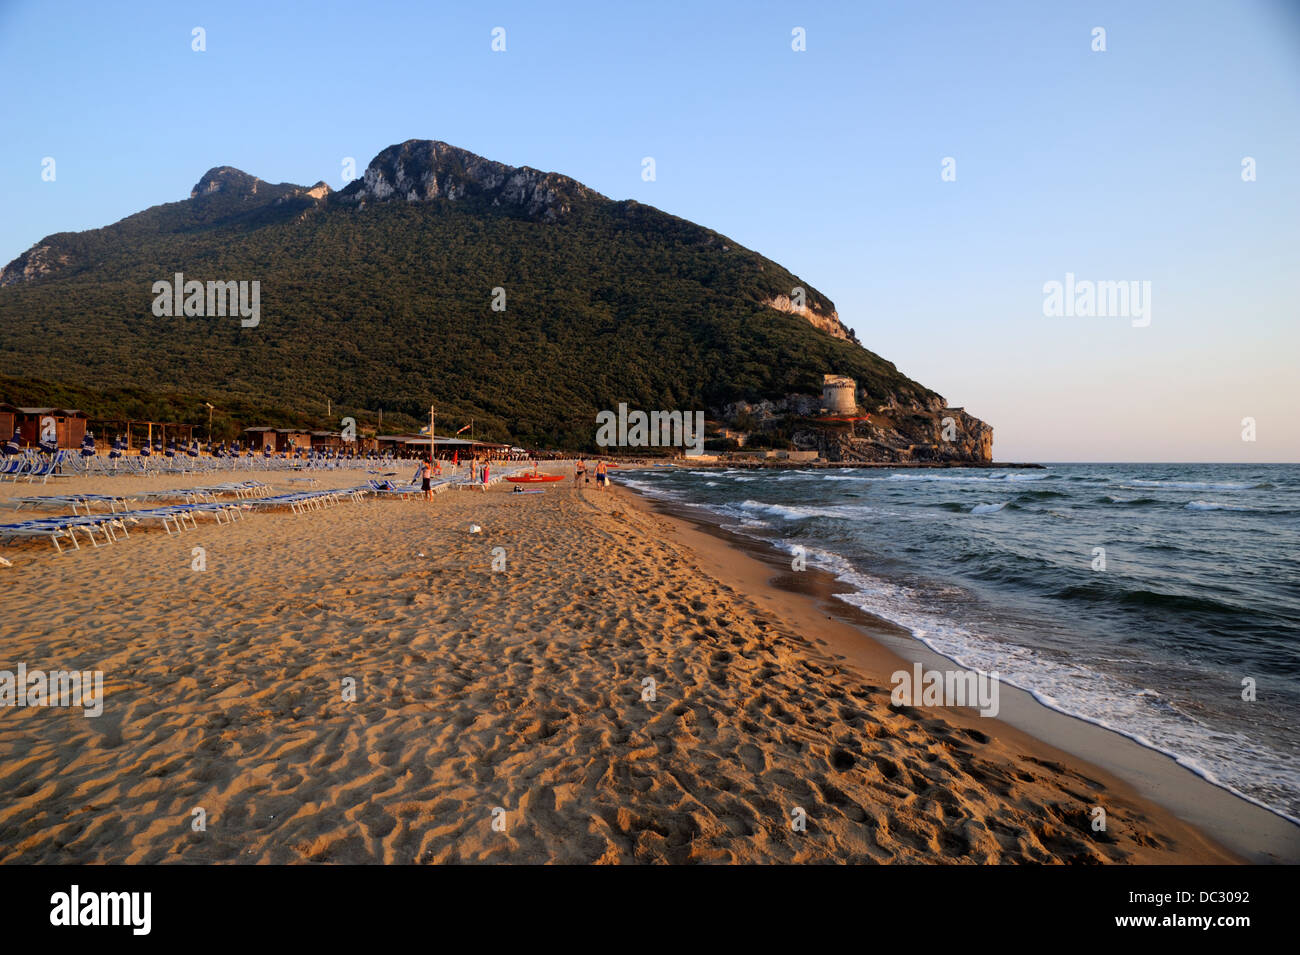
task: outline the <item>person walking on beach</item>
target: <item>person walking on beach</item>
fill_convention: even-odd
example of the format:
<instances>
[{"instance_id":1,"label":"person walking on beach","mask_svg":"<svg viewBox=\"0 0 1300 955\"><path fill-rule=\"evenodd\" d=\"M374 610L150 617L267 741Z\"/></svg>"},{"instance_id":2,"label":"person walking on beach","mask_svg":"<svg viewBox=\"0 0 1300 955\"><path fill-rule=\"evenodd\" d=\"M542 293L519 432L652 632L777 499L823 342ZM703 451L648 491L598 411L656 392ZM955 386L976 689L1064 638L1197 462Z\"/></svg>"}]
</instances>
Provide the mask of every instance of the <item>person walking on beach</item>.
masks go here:
<instances>
[{"instance_id":1,"label":"person walking on beach","mask_svg":"<svg viewBox=\"0 0 1300 955\"><path fill-rule=\"evenodd\" d=\"M607 473L607 465L603 460L598 462L596 469L597 486L602 491L604 490L608 480Z\"/></svg>"},{"instance_id":2,"label":"person walking on beach","mask_svg":"<svg viewBox=\"0 0 1300 955\"><path fill-rule=\"evenodd\" d=\"M432 470L432 466L429 462L425 462L422 473L422 488L426 502L432 502L433 496L431 486Z\"/></svg>"}]
</instances>

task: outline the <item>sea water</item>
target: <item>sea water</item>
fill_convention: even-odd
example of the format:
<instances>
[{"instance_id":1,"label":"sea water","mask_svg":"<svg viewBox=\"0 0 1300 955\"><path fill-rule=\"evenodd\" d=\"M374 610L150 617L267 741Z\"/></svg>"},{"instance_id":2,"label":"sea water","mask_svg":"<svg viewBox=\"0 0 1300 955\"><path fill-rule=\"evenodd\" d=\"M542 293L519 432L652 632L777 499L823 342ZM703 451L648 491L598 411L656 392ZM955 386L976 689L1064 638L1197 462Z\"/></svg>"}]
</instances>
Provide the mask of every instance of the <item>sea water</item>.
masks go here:
<instances>
[{"instance_id":1,"label":"sea water","mask_svg":"<svg viewBox=\"0 0 1300 955\"><path fill-rule=\"evenodd\" d=\"M907 628L917 640L966 667L998 675L1054 709L1097 723L1171 756L1197 774L1294 820L1300 819L1300 465L1059 464L1042 470L916 469L693 470L680 468L625 472L620 480L645 493L710 510L729 528L788 552L804 547L808 563L831 571L847 588L839 599Z\"/></svg>"}]
</instances>

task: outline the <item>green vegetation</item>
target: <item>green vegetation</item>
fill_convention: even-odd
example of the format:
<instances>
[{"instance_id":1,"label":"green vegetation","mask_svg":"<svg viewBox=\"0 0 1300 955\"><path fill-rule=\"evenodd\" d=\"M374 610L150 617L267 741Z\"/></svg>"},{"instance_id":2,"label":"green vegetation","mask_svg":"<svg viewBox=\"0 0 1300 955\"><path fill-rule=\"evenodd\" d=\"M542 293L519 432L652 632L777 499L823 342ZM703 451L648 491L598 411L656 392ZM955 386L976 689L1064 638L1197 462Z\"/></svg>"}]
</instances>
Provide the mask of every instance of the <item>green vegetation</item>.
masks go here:
<instances>
[{"instance_id":1,"label":"green vegetation","mask_svg":"<svg viewBox=\"0 0 1300 955\"><path fill-rule=\"evenodd\" d=\"M441 433L474 419L479 437L591 449L596 411L624 403L646 409L717 408L729 402L819 392L825 371L853 376L875 401L932 396L877 355L759 303L803 285L811 306L830 312L830 302L781 266L707 229L638 203L579 198L557 223L536 221L475 200L349 204L334 199L317 203L286 185L261 184L256 195L234 189L152 208L105 229L49 237L47 259L64 263L48 276L0 288L1 347L7 378L0 380L0 399L23 403L73 404L97 417L148 417L206 423L205 400L217 405L218 434L252 423L338 428L343 415L372 428L382 408L384 431L416 427L436 402ZM261 281L261 322L242 329L238 318L156 318L151 283L177 272L195 280ZM490 310L493 288L506 289L506 312Z\"/></svg>"}]
</instances>

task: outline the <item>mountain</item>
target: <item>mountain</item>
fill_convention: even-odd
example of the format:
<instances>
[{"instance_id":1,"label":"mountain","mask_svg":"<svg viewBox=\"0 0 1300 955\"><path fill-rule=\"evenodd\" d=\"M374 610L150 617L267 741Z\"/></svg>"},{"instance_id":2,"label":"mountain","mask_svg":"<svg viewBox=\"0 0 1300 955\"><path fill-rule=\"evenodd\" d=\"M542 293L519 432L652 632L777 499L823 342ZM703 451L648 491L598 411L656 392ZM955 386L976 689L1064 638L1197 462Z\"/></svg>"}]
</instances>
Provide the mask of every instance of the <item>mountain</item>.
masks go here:
<instances>
[{"instance_id":1,"label":"mountain","mask_svg":"<svg viewBox=\"0 0 1300 955\"><path fill-rule=\"evenodd\" d=\"M856 378L860 405L887 420L877 443L901 448L934 440L945 401L857 343L828 298L781 266L718 233L635 201L614 201L564 175L497 163L443 142L412 140L385 149L345 188L272 184L226 165L205 172L186 200L155 206L98 230L50 235L0 270L0 351L8 377L0 378L0 400L77 404L96 417L130 416L206 421L205 400L215 404L218 433L260 422L338 427L342 414L373 425L382 408L386 431L424 421L432 399L444 421L461 424L474 416L477 433L528 442L591 448L597 412L623 403L642 409L707 409L713 419L740 405L787 408L819 393L827 372ZM258 315L245 321L231 309L215 316L187 315L154 286L179 274L202 285L193 310L213 309L212 283L258 283ZM988 426L964 415L958 421L969 450Z\"/></svg>"}]
</instances>

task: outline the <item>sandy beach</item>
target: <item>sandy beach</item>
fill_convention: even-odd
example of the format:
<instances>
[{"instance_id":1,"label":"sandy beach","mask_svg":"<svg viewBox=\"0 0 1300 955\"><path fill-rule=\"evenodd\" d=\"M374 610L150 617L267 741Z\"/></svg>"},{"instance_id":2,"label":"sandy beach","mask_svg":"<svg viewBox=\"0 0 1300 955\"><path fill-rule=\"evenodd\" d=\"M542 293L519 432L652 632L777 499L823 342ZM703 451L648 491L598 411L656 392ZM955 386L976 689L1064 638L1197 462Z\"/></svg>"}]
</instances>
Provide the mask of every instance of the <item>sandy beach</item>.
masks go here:
<instances>
[{"instance_id":1,"label":"sandy beach","mask_svg":"<svg viewBox=\"0 0 1300 955\"><path fill-rule=\"evenodd\" d=\"M264 513L224 527L208 523L179 535L133 530L130 541L58 556L47 542L7 548L0 603L1 667L99 669L105 673L104 712L94 719L74 709L0 708L0 863L189 863L768 863L1225 863L1240 857L1100 768L974 711L889 706L888 677L900 660L806 596L771 585L772 572L758 561L651 508L628 491L565 483L536 494L450 490L432 502L365 501L306 514ZM57 490L113 492L203 483L204 478L72 478ZM323 487L357 484L362 472L320 474ZM4 484L0 499L43 490ZM1096 806L1106 809L1106 832L1090 827ZM195 547L203 547L206 570L191 569ZM207 829L194 831L195 809L202 809Z\"/></svg>"}]
</instances>

